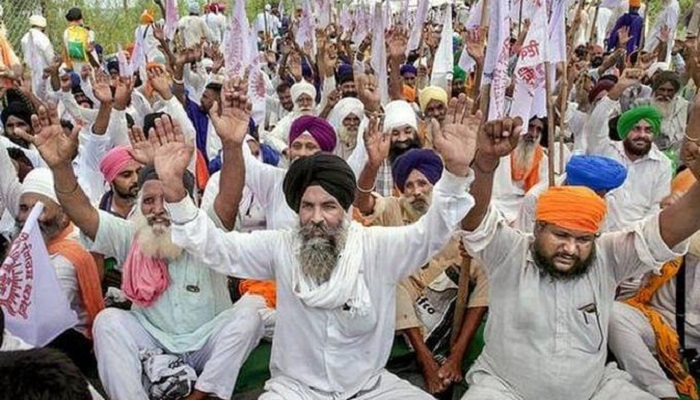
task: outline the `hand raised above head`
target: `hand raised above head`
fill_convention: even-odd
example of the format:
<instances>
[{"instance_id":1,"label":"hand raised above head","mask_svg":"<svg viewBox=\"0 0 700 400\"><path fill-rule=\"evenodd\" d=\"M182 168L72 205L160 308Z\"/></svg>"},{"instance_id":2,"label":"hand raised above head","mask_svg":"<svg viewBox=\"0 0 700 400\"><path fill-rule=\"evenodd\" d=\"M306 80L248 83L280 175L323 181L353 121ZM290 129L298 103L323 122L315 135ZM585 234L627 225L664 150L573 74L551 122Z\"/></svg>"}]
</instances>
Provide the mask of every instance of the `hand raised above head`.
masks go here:
<instances>
[{"instance_id":1,"label":"hand raised above head","mask_svg":"<svg viewBox=\"0 0 700 400\"><path fill-rule=\"evenodd\" d=\"M477 136L482 117L479 110L473 115L471 111L473 102L464 94L460 94L459 98L453 98L449 101L445 119L441 129L436 119L431 120L433 136L433 143L436 149L442 156L446 169L455 174L461 176L466 175L476 152Z\"/></svg>"},{"instance_id":2,"label":"hand raised above head","mask_svg":"<svg viewBox=\"0 0 700 400\"><path fill-rule=\"evenodd\" d=\"M57 110L53 104L48 107L40 107L37 114L31 117L33 136L23 130L16 130L15 133L23 139L32 144L36 147L42 157L50 168L62 166L70 166L72 160L78 151L78 135L80 128L77 126L67 135L60 123Z\"/></svg>"},{"instance_id":3,"label":"hand raised above head","mask_svg":"<svg viewBox=\"0 0 700 400\"><path fill-rule=\"evenodd\" d=\"M224 143L242 144L248 132L249 121L251 117L252 105L247 97L248 85L244 79L238 78L234 78L224 83L221 93L221 103L215 102L210 110L209 114L216 132Z\"/></svg>"}]
</instances>

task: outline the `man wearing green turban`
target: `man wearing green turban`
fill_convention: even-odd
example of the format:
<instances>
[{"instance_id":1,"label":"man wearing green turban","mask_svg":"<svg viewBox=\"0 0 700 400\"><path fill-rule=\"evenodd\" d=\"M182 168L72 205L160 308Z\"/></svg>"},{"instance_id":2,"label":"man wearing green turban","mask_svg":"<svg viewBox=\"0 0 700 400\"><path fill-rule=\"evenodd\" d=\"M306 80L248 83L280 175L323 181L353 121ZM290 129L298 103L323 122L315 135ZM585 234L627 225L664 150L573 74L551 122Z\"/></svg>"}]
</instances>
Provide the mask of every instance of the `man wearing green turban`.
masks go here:
<instances>
[{"instance_id":1,"label":"man wearing green turban","mask_svg":"<svg viewBox=\"0 0 700 400\"><path fill-rule=\"evenodd\" d=\"M662 116L659 110L654 107L648 106L643 106L631 109L620 116L617 125L617 130L619 135L623 142L626 152L638 157L642 157L648 154L651 149L653 138L659 135L661 128L661 124Z\"/></svg>"},{"instance_id":2,"label":"man wearing green turban","mask_svg":"<svg viewBox=\"0 0 700 400\"><path fill-rule=\"evenodd\" d=\"M466 83L467 75L465 71L461 68L459 66L455 65L453 69L453 77L452 84L451 97L459 97L459 94L465 93L466 87Z\"/></svg>"}]
</instances>

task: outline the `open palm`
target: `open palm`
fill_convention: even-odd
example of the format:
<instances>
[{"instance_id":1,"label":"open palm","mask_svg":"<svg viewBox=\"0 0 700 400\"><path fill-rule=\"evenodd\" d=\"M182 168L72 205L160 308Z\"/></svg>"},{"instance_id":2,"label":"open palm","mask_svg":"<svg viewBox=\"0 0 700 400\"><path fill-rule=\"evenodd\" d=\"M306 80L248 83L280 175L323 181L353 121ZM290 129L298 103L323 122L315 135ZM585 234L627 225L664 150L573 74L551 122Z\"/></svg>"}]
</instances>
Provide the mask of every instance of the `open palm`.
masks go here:
<instances>
[{"instance_id":1,"label":"open palm","mask_svg":"<svg viewBox=\"0 0 700 400\"><path fill-rule=\"evenodd\" d=\"M135 125L128 133L131 146L129 153L136 161L144 165L152 165L154 161L155 149L155 145L159 143L158 140L157 135L153 135L147 139L141 127Z\"/></svg>"},{"instance_id":2,"label":"open palm","mask_svg":"<svg viewBox=\"0 0 700 400\"><path fill-rule=\"evenodd\" d=\"M185 140L180 123L176 120L171 120L168 116L164 116L156 120L155 133L158 139L158 143L155 148L154 163L157 173L162 180L174 179L178 180L181 179L191 161L194 149L193 144Z\"/></svg>"},{"instance_id":3,"label":"open palm","mask_svg":"<svg viewBox=\"0 0 700 400\"><path fill-rule=\"evenodd\" d=\"M30 135L23 131L17 131L18 135L35 146L49 167L54 167L63 164L69 164L78 150L78 136L79 128L75 127L73 131L70 135L66 135L60 123L57 111L55 107L49 107L48 111L45 107L40 107L38 114L32 116L32 127L34 135Z\"/></svg>"},{"instance_id":4,"label":"open palm","mask_svg":"<svg viewBox=\"0 0 700 400\"><path fill-rule=\"evenodd\" d=\"M433 143L435 148L441 155L447 169L454 173L462 175L467 171L474 157L476 151L477 135L481 121L481 113L471 114L472 102L462 93L458 99L452 98L448 105L447 113L441 130L436 120L431 120L433 135Z\"/></svg>"},{"instance_id":5,"label":"open palm","mask_svg":"<svg viewBox=\"0 0 700 400\"><path fill-rule=\"evenodd\" d=\"M391 143L389 135L383 133L382 122L375 116L369 118L369 123L364 133L365 150L367 151L369 163L378 166L388 157Z\"/></svg>"},{"instance_id":6,"label":"open palm","mask_svg":"<svg viewBox=\"0 0 700 400\"><path fill-rule=\"evenodd\" d=\"M221 114L218 113L218 103L214 104L210 111L210 117L217 134L223 142L229 142L237 144L242 144L248 132L248 127L251 115L252 106L247 97L247 83L243 80L239 78L235 78L226 82L221 94Z\"/></svg>"}]
</instances>

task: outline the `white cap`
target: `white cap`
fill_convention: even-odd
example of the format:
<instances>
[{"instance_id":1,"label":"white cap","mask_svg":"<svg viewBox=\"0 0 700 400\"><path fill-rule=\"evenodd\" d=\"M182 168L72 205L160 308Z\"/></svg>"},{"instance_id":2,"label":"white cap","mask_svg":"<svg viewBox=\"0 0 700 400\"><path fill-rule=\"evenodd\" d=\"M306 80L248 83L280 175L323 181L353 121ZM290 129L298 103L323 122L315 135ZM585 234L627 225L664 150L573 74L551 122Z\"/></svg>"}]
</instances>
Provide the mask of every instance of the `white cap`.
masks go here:
<instances>
[{"instance_id":1,"label":"white cap","mask_svg":"<svg viewBox=\"0 0 700 400\"><path fill-rule=\"evenodd\" d=\"M59 203L54 188L54 178L50 169L46 168L35 168L26 175L22 184L22 194L29 193L42 195L47 197L57 204Z\"/></svg>"},{"instance_id":2,"label":"white cap","mask_svg":"<svg viewBox=\"0 0 700 400\"><path fill-rule=\"evenodd\" d=\"M265 7L265 11L269 11L267 12L271 11L271 6L270 4L266 4Z\"/></svg>"},{"instance_id":3,"label":"white cap","mask_svg":"<svg viewBox=\"0 0 700 400\"><path fill-rule=\"evenodd\" d=\"M39 15L31 15L29 19L30 25L42 28L44 28L47 26L47 22L45 18L43 16Z\"/></svg>"}]
</instances>

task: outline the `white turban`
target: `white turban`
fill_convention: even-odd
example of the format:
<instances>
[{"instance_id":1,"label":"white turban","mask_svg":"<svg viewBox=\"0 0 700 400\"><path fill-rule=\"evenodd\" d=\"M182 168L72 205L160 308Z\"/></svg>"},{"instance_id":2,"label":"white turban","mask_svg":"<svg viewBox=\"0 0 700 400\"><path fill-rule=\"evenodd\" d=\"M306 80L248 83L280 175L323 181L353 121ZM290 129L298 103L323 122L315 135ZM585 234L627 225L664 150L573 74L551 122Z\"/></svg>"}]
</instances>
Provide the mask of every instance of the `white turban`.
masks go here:
<instances>
[{"instance_id":1,"label":"white turban","mask_svg":"<svg viewBox=\"0 0 700 400\"><path fill-rule=\"evenodd\" d=\"M43 16L39 15L33 15L29 17L30 26L34 26L42 28L46 28L47 24L46 20Z\"/></svg>"},{"instance_id":2,"label":"white turban","mask_svg":"<svg viewBox=\"0 0 700 400\"><path fill-rule=\"evenodd\" d=\"M418 129L416 114L412 106L407 102L403 100L396 100L388 103L384 108L385 113L384 122L384 132L389 132L394 129L403 127L408 125L417 131Z\"/></svg>"},{"instance_id":3,"label":"white turban","mask_svg":"<svg viewBox=\"0 0 700 400\"><path fill-rule=\"evenodd\" d=\"M310 83L304 80L291 86L290 91L293 101L296 102L299 97L303 94L307 94L311 96L311 97L315 102L317 92L315 87Z\"/></svg>"},{"instance_id":4,"label":"white turban","mask_svg":"<svg viewBox=\"0 0 700 400\"><path fill-rule=\"evenodd\" d=\"M52 172L47 168L33 168L26 176L22 184L22 189L21 194L31 193L46 196L57 204L59 203L54 189L54 180Z\"/></svg>"},{"instance_id":5,"label":"white turban","mask_svg":"<svg viewBox=\"0 0 700 400\"><path fill-rule=\"evenodd\" d=\"M652 64L651 64L649 68L646 70L645 75L649 78L653 77L653 75L657 72L662 71L666 71L670 69L669 64L664 62L656 62Z\"/></svg>"},{"instance_id":6,"label":"white turban","mask_svg":"<svg viewBox=\"0 0 700 400\"><path fill-rule=\"evenodd\" d=\"M364 117L364 106L362 102L356 98L352 97L347 97L340 100L331 111L328 116L328 121L337 133L342 126L343 120L353 113L356 116L362 121Z\"/></svg>"}]
</instances>

